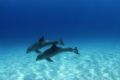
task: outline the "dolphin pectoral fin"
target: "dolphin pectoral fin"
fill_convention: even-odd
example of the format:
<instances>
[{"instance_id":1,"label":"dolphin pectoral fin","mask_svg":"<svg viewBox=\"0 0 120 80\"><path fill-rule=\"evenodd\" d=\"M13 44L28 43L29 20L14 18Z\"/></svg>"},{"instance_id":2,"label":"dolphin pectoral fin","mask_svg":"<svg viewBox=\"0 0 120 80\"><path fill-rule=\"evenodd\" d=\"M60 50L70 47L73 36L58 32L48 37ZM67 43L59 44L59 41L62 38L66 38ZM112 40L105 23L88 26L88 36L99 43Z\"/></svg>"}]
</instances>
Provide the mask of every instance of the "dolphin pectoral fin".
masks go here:
<instances>
[{"instance_id":1,"label":"dolphin pectoral fin","mask_svg":"<svg viewBox=\"0 0 120 80\"><path fill-rule=\"evenodd\" d=\"M54 61L50 58L46 58L47 61L52 62Z\"/></svg>"},{"instance_id":2,"label":"dolphin pectoral fin","mask_svg":"<svg viewBox=\"0 0 120 80\"><path fill-rule=\"evenodd\" d=\"M41 51L37 50L34 51L39 54L42 53Z\"/></svg>"}]
</instances>

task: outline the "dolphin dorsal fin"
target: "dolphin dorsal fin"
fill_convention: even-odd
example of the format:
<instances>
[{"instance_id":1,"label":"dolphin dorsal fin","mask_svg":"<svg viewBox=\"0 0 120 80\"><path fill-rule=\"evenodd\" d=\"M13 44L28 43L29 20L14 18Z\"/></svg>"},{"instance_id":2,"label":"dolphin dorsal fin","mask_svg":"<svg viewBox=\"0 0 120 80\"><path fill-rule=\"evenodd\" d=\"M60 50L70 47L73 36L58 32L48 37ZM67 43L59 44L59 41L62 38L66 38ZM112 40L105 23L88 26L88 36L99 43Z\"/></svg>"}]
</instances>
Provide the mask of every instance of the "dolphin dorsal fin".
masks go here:
<instances>
[{"instance_id":1,"label":"dolphin dorsal fin","mask_svg":"<svg viewBox=\"0 0 120 80\"><path fill-rule=\"evenodd\" d=\"M51 47L51 49L56 49L57 48L56 44L53 44Z\"/></svg>"},{"instance_id":2,"label":"dolphin dorsal fin","mask_svg":"<svg viewBox=\"0 0 120 80\"><path fill-rule=\"evenodd\" d=\"M44 42L45 40L43 35L39 40L39 42Z\"/></svg>"}]
</instances>

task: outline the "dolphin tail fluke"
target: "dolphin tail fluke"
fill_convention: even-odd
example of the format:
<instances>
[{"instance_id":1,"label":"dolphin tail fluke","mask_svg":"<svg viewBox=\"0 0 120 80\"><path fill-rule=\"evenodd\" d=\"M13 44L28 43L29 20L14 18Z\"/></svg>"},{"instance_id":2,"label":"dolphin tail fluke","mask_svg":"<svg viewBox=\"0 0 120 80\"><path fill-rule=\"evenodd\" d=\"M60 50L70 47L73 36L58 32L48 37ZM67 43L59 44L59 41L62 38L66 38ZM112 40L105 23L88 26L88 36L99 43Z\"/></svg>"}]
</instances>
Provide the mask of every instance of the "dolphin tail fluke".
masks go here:
<instances>
[{"instance_id":1,"label":"dolphin tail fluke","mask_svg":"<svg viewBox=\"0 0 120 80\"><path fill-rule=\"evenodd\" d=\"M74 51L76 54L79 54L78 48L76 47L75 46Z\"/></svg>"},{"instance_id":2,"label":"dolphin tail fluke","mask_svg":"<svg viewBox=\"0 0 120 80\"><path fill-rule=\"evenodd\" d=\"M64 43L62 39L61 40L60 38L59 43L64 46Z\"/></svg>"}]
</instances>

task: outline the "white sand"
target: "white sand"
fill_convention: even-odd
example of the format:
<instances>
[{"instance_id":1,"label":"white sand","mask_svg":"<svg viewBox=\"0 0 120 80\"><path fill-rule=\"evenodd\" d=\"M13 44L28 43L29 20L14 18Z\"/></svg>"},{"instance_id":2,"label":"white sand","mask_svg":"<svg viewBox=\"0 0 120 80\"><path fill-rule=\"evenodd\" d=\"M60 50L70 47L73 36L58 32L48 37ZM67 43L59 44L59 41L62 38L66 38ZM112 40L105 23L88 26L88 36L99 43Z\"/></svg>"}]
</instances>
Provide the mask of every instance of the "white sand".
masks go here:
<instances>
[{"instance_id":1,"label":"white sand","mask_svg":"<svg viewBox=\"0 0 120 80\"><path fill-rule=\"evenodd\" d=\"M120 80L120 46L117 42L117 44L112 43L114 44L105 43L107 44L95 43L89 43L85 44L83 42L80 46L79 44L80 53L82 54L78 55L70 53L64 53L60 55L58 55L52 58L55 61L52 63L46 61L46 60L35 62L36 55L35 53L27 54L25 52L26 47L21 47L15 46L7 48L8 49L3 48L0 52L4 52L2 53L0 53L0 80ZM75 44L69 44L69 46L75 46ZM79 45L77 44L76 44L77 46Z\"/></svg>"}]
</instances>

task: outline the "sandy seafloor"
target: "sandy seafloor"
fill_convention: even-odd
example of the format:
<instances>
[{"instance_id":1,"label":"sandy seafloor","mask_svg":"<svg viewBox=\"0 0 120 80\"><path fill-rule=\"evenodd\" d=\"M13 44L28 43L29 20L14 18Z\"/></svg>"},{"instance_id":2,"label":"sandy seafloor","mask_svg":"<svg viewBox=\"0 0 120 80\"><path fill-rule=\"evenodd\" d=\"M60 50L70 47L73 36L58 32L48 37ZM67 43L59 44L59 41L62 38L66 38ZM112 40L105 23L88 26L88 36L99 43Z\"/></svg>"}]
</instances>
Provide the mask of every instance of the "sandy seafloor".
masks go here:
<instances>
[{"instance_id":1,"label":"sandy seafloor","mask_svg":"<svg viewBox=\"0 0 120 80\"><path fill-rule=\"evenodd\" d=\"M0 46L0 80L120 80L120 41L116 42L107 41L105 42L93 42L95 41L88 43L84 42L80 42L80 44L77 40L77 42L70 42L65 45L65 47L69 47L67 46L73 47L78 46L80 53L80 55L79 55L72 53L66 53L60 54L52 58L55 61L52 63L48 62L45 60L36 62L35 59L37 55L34 52L30 54L26 54L26 48L27 48L29 44L23 44L25 45L20 44L5 46Z\"/></svg>"}]
</instances>

